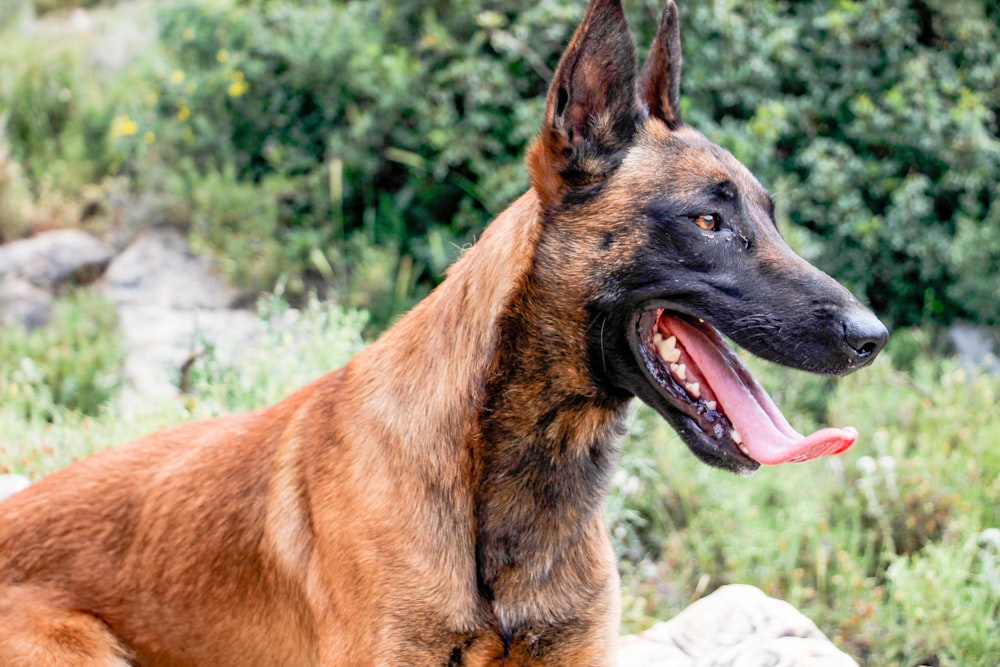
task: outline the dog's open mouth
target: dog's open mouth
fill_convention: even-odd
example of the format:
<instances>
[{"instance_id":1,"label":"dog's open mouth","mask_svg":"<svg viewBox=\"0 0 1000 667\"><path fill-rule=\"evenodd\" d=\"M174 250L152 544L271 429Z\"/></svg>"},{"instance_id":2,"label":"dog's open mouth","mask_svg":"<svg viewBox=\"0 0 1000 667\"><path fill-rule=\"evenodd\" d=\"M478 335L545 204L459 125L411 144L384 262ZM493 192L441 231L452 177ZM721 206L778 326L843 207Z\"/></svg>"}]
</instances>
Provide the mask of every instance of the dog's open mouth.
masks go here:
<instances>
[{"instance_id":1,"label":"dog's open mouth","mask_svg":"<svg viewBox=\"0 0 1000 667\"><path fill-rule=\"evenodd\" d=\"M688 444L693 447L711 448L711 452L700 452L714 459L728 459L732 467L751 470L759 464L774 464L805 461L842 452L854 444L858 434L854 428L825 428L806 437L794 430L771 398L716 330L704 321L662 309L645 311L637 320L637 348L647 374L666 401L686 418L687 426L701 432L689 433Z\"/></svg>"}]
</instances>

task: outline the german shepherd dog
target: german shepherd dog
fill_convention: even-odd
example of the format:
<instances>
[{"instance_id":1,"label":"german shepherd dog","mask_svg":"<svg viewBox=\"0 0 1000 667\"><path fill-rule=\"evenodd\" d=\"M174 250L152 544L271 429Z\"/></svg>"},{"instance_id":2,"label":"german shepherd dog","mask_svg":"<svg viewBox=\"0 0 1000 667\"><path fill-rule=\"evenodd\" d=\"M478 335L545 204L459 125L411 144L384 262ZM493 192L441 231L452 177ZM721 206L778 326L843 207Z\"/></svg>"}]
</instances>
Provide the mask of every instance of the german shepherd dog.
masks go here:
<instances>
[{"instance_id":1,"label":"german shepherd dog","mask_svg":"<svg viewBox=\"0 0 1000 667\"><path fill-rule=\"evenodd\" d=\"M527 157L532 187L497 218L433 293L349 363L269 408L168 429L73 465L0 503L0 663L5 667L220 666L608 666L615 663L620 586L602 508L632 397L642 398L671 424L694 454L709 464L747 475L759 466L841 452L858 437L853 429L826 429L805 437L795 432L721 336L770 361L813 372L839 375L869 364L886 342L886 328L839 284L792 253L775 228L772 199L736 158L681 122L679 102L681 59L677 8L668 1L654 44L641 73L619 0L593 0L553 77L542 128Z\"/></svg>"}]
</instances>

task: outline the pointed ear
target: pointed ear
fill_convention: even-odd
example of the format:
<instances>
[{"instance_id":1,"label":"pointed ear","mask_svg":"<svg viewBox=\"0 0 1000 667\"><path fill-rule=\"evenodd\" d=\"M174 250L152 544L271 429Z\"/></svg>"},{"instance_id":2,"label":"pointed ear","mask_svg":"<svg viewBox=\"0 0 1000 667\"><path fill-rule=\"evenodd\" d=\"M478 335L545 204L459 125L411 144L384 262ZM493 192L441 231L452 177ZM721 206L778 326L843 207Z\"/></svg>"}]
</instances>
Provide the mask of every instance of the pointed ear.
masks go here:
<instances>
[{"instance_id":1,"label":"pointed ear","mask_svg":"<svg viewBox=\"0 0 1000 667\"><path fill-rule=\"evenodd\" d=\"M658 118L673 130L682 124L680 109L680 87L682 60L678 11L674 0L668 0L663 12L657 33L640 77L637 91L640 101L646 105L650 117Z\"/></svg>"},{"instance_id":2,"label":"pointed ear","mask_svg":"<svg viewBox=\"0 0 1000 667\"><path fill-rule=\"evenodd\" d=\"M544 205L554 203L569 189L598 181L608 176L620 162L622 150L627 146L635 131L638 108L634 94L636 67L635 47L619 0L592 0L581 23L560 62L548 92L545 120L538 137L529 150L527 160L532 182Z\"/></svg>"}]
</instances>

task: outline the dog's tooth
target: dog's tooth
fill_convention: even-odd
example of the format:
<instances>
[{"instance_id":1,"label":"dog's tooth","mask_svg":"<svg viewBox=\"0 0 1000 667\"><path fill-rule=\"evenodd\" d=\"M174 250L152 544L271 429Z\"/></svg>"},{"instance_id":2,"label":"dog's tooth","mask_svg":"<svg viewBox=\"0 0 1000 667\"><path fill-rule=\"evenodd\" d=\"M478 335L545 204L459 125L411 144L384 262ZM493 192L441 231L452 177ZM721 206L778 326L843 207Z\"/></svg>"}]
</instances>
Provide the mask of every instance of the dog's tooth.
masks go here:
<instances>
[{"instance_id":1,"label":"dog's tooth","mask_svg":"<svg viewBox=\"0 0 1000 667\"><path fill-rule=\"evenodd\" d=\"M676 336L671 336L664 340L665 344L668 349L674 349L676 346Z\"/></svg>"},{"instance_id":2,"label":"dog's tooth","mask_svg":"<svg viewBox=\"0 0 1000 667\"><path fill-rule=\"evenodd\" d=\"M695 399L699 399L701 395L700 388L700 383L695 382L693 383L686 383L685 387L689 394Z\"/></svg>"},{"instance_id":3,"label":"dog's tooth","mask_svg":"<svg viewBox=\"0 0 1000 667\"><path fill-rule=\"evenodd\" d=\"M665 341L658 346L658 350L662 359L668 363L675 363L681 358L681 353L679 349L667 346Z\"/></svg>"},{"instance_id":4,"label":"dog's tooth","mask_svg":"<svg viewBox=\"0 0 1000 667\"><path fill-rule=\"evenodd\" d=\"M682 381L686 380L686 368L685 364L679 363L671 363L670 368L671 372L674 374L676 378Z\"/></svg>"},{"instance_id":5,"label":"dog's tooth","mask_svg":"<svg viewBox=\"0 0 1000 667\"><path fill-rule=\"evenodd\" d=\"M718 410L717 409L717 402L715 401L708 401L705 403L707 410L712 411Z\"/></svg>"},{"instance_id":6,"label":"dog's tooth","mask_svg":"<svg viewBox=\"0 0 1000 667\"><path fill-rule=\"evenodd\" d=\"M660 331L655 331L652 339L654 344L658 347L664 340Z\"/></svg>"},{"instance_id":7,"label":"dog's tooth","mask_svg":"<svg viewBox=\"0 0 1000 667\"><path fill-rule=\"evenodd\" d=\"M739 443L738 446L739 450L747 456L749 457L750 456L750 452L746 445Z\"/></svg>"},{"instance_id":8,"label":"dog's tooth","mask_svg":"<svg viewBox=\"0 0 1000 667\"><path fill-rule=\"evenodd\" d=\"M730 437L738 446L744 444L742 438L736 429L731 429L730 433Z\"/></svg>"}]
</instances>

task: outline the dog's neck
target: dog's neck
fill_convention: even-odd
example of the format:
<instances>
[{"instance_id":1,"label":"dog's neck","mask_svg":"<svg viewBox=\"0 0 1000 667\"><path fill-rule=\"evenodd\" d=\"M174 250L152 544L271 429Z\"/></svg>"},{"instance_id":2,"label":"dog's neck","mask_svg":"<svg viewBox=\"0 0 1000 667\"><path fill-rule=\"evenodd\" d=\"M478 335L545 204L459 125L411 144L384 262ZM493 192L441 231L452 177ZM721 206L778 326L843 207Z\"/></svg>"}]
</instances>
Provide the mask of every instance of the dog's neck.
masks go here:
<instances>
[{"instance_id":1,"label":"dog's neck","mask_svg":"<svg viewBox=\"0 0 1000 667\"><path fill-rule=\"evenodd\" d=\"M503 605L504 598L520 599L549 578L564 578L562 559L574 560L574 545L595 542L581 539L586 530L605 531L602 509L624 426L626 400L610 397L589 380L585 335L586 315L565 301L572 296L548 286L536 263L498 322L501 333L480 419L482 444L474 449L479 581L487 598L494 597Z\"/></svg>"},{"instance_id":2,"label":"dog's neck","mask_svg":"<svg viewBox=\"0 0 1000 667\"><path fill-rule=\"evenodd\" d=\"M452 490L455 498L467 496L472 503L463 510L475 515L479 591L489 600L523 595L517 589L537 585L558 568L558 561L585 530L604 530L602 509L625 413L625 401L603 399L599 392L580 394L580 374L587 374L584 313L566 312L565 294L558 293L537 273L536 256L543 230L537 196L530 190L496 219L480 239L451 269L445 282L363 354L376 354L386 375L372 379L378 393L370 397L383 430L415 445L397 454L436 480L446 479L449 468L472 466L472 488ZM419 411L419 418L411 418L400 406ZM468 429L456 436L456 423ZM420 354L411 354L419 340Z\"/></svg>"},{"instance_id":3,"label":"dog's neck","mask_svg":"<svg viewBox=\"0 0 1000 667\"><path fill-rule=\"evenodd\" d=\"M585 531L606 532L602 510L624 425L627 399L609 396L590 377L586 340L587 317L583 303L574 297L581 286L566 286L558 267L540 257L546 230L535 205L529 213L518 221L523 244L505 249L491 261L501 261L516 281L502 285L502 308L489 314L493 334L491 362L482 378L485 386L471 449L477 534L477 568L481 592L503 615L516 619L531 615L509 608L536 596L548 579L565 580L565 560L576 560L578 544L604 544L603 539L582 540ZM485 237L480 243L485 246L492 240Z\"/></svg>"}]
</instances>

